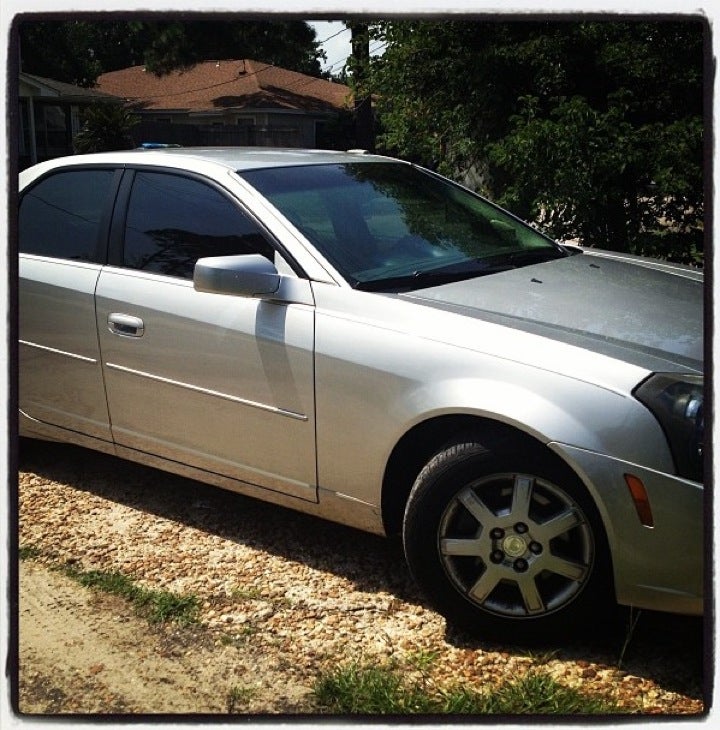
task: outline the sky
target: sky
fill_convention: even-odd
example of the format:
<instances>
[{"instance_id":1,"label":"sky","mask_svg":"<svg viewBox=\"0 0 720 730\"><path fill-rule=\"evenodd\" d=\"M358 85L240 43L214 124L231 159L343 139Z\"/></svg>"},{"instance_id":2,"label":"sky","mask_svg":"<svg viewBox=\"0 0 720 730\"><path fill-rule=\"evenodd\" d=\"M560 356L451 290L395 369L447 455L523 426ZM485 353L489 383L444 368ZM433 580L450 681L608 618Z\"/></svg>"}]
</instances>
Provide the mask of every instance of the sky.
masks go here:
<instances>
[{"instance_id":1,"label":"sky","mask_svg":"<svg viewBox=\"0 0 720 730\"><path fill-rule=\"evenodd\" d=\"M342 21L307 21L316 31L316 41L324 41L323 46L328 59L322 65L323 71L330 69L331 73L337 74L341 71L350 52L351 48L350 42L351 32Z\"/></svg>"}]
</instances>

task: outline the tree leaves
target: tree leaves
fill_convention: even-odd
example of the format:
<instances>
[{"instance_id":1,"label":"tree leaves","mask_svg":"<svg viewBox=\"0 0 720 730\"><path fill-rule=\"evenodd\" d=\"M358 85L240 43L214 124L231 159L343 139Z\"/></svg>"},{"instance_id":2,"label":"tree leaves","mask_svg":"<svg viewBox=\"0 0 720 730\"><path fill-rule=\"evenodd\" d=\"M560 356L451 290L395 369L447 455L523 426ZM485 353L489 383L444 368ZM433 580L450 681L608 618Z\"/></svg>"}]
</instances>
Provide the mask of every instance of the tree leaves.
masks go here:
<instances>
[{"instance_id":1,"label":"tree leaves","mask_svg":"<svg viewBox=\"0 0 720 730\"><path fill-rule=\"evenodd\" d=\"M89 106L83 110L82 128L73 140L74 151L81 154L134 148L134 143L130 133L133 126L138 123L138 118L118 103L106 102L100 102Z\"/></svg>"},{"instance_id":2,"label":"tree leaves","mask_svg":"<svg viewBox=\"0 0 720 730\"><path fill-rule=\"evenodd\" d=\"M555 22L391 21L374 26L375 36L388 44L384 55L372 62L372 82L382 131L378 142L387 149L459 178L469 168L481 171L482 191L562 240L579 238L586 244L627 251L660 253L688 262L701 252L703 213L703 56L704 26L700 21L650 21Z\"/></svg>"},{"instance_id":3,"label":"tree leaves","mask_svg":"<svg viewBox=\"0 0 720 730\"><path fill-rule=\"evenodd\" d=\"M22 69L27 72L86 87L93 86L98 74L134 65L145 64L149 70L160 75L204 60L249 58L319 77L321 73L320 61L324 54L315 40L315 32L307 23L297 20L267 21L222 19L187 21L174 19L159 21L23 21L19 29Z\"/></svg>"}]
</instances>

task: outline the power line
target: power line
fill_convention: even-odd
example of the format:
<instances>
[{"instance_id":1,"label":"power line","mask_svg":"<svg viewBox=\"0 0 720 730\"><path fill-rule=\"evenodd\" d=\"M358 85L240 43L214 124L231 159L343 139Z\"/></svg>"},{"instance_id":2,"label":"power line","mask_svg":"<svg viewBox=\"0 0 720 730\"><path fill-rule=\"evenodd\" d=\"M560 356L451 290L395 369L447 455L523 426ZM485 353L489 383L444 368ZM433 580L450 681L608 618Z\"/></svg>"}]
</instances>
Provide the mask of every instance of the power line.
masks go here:
<instances>
[{"instance_id":1,"label":"power line","mask_svg":"<svg viewBox=\"0 0 720 730\"><path fill-rule=\"evenodd\" d=\"M235 83L238 78L234 78L227 81L221 82L207 86L176 92L164 94L153 95L153 98L165 98L212 89ZM348 27L345 27L316 43L321 46L328 41L350 30ZM272 68L275 64L267 64L254 71L243 75L244 79L252 76L256 76L267 69ZM324 79L312 77L312 80L300 82L288 85L288 88L307 85L315 81L324 81ZM336 64L346 60L347 56L345 59L338 60L327 68L327 70L333 68Z\"/></svg>"},{"instance_id":2,"label":"power line","mask_svg":"<svg viewBox=\"0 0 720 730\"><path fill-rule=\"evenodd\" d=\"M312 77L307 80L298 81L285 87L289 89L296 88L301 88L317 81L326 81L326 79ZM380 41L375 45L370 47L370 55L374 54L381 50L384 50L388 45L387 41ZM350 54L326 66L325 71L330 73L334 67L340 64L345 64ZM330 37L330 39L350 28L346 28Z\"/></svg>"},{"instance_id":3,"label":"power line","mask_svg":"<svg viewBox=\"0 0 720 730\"><path fill-rule=\"evenodd\" d=\"M206 86L200 87L169 93L152 95L152 99L161 99L184 95L190 93L194 93L237 83L238 77L235 77L229 80ZM328 80L317 77L310 77L307 81L303 80L286 86L287 89L298 88L317 82L323 82ZM245 79L258 75L269 68L273 68L275 64L266 64L258 69L249 73L243 74L242 78ZM350 28L345 27L317 43L321 46L328 41L346 32L350 31ZM347 56L326 67L326 71L330 71L334 66L347 60Z\"/></svg>"},{"instance_id":4,"label":"power line","mask_svg":"<svg viewBox=\"0 0 720 730\"><path fill-rule=\"evenodd\" d=\"M162 98L166 98L188 94L220 87L236 83L239 77L238 75L229 80L206 86L193 88L171 93L151 95L153 99ZM266 64L266 65L255 71L243 75L242 79L257 75L268 68L272 68L274 64Z\"/></svg>"},{"instance_id":5,"label":"power line","mask_svg":"<svg viewBox=\"0 0 720 730\"><path fill-rule=\"evenodd\" d=\"M350 28L346 26L340 30L330 36L324 40L319 42L319 45L321 45L343 33L350 31ZM346 56L330 64L326 65L324 71L329 72L336 66L341 63L345 63L347 56Z\"/></svg>"},{"instance_id":6,"label":"power line","mask_svg":"<svg viewBox=\"0 0 720 730\"><path fill-rule=\"evenodd\" d=\"M321 45L341 34L350 30L348 27L345 27L340 30L323 40L318 42L320 46Z\"/></svg>"},{"instance_id":7,"label":"power line","mask_svg":"<svg viewBox=\"0 0 720 730\"><path fill-rule=\"evenodd\" d=\"M380 51L385 49L388 45L386 41L382 41L373 46L370 47L370 55L376 54ZM347 59L351 54L348 54L348 56L343 57L332 63L327 65L324 70L327 72L332 70L336 66L346 63Z\"/></svg>"}]
</instances>

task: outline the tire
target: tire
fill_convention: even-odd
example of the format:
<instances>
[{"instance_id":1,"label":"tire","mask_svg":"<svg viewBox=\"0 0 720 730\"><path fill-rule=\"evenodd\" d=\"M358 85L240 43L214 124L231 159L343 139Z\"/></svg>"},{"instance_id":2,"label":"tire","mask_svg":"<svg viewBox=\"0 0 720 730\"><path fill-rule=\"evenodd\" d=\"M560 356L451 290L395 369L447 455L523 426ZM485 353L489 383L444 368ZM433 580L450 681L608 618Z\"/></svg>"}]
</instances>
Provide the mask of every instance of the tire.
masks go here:
<instances>
[{"instance_id":1,"label":"tire","mask_svg":"<svg viewBox=\"0 0 720 730\"><path fill-rule=\"evenodd\" d=\"M474 436L447 446L434 456L417 477L407 503L403 526L405 555L412 574L433 605L452 623L474 635L485 639L529 643L549 643L581 631L590 637L613 615L615 606L607 541L596 509L571 470L553 465L547 455L502 447L485 448Z\"/></svg>"}]
</instances>

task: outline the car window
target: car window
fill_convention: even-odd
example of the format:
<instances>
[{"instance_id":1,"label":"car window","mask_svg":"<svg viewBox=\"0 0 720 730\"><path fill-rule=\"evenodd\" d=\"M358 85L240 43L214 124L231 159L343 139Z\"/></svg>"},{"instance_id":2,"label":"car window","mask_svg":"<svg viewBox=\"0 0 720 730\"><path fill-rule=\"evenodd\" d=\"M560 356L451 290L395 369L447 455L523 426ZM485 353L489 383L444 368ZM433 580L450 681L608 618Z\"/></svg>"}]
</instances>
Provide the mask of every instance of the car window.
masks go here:
<instances>
[{"instance_id":1,"label":"car window","mask_svg":"<svg viewBox=\"0 0 720 730\"><path fill-rule=\"evenodd\" d=\"M272 202L320 251L350 283L361 288L388 289L440 283L444 280L467 278L565 256L565 252L556 244L489 202L450 182L405 164L367 162L245 170L239 174Z\"/></svg>"},{"instance_id":2,"label":"car window","mask_svg":"<svg viewBox=\"0 0 720 730\"><path fill-rule=\"evenodd\" d=\"M196 179L174 174L137 171L130 196L124 240L124 266L191 279L195 263L200 257L248 254L261 254L274 261L274 250L259 226L232 201L215 188Z\"/></svg>"},{"instance_id":3,"label":"car window","mask_svg":"<svg viewBox=\"0 0 720 730\"><path fill-rule=\"evenodd\" d=\"M19 250L23 252L81 261L97 261L104 257L104 246L98 250L101 218L111 200L114 171L105 169L83 169L58 172L42 180L22 195L19 213Z\"/></svg>"}]
</instances>

